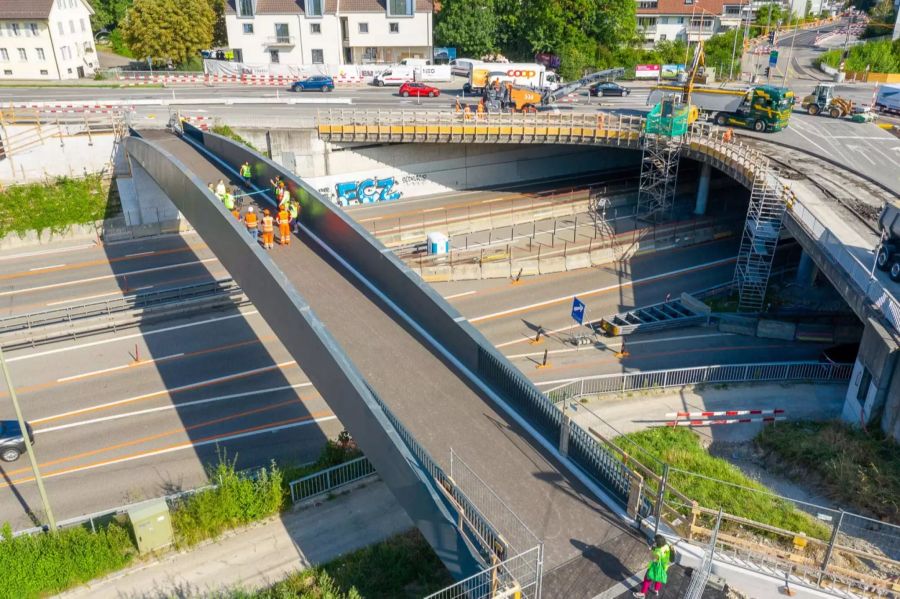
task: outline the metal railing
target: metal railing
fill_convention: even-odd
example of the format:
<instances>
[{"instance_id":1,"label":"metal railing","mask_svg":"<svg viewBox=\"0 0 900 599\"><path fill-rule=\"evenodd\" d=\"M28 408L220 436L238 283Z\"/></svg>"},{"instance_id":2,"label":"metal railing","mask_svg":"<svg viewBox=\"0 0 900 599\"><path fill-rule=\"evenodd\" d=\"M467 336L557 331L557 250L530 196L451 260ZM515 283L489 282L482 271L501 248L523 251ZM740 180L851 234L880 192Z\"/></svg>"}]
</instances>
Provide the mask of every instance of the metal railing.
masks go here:
<instances>
[{"instance_id":1,"label":"metal railing","mask_svg":"<svg viewBox=\"0 0 900 599\"><path fill-rule=\"evenodd\" d=\"M849 380L854 364L838 364L807 361L809 362L778 362L708 366L652 371L630 372L586 377L565 383L545 392L555 404L578 397L692 385L729 383L806 381L813 382L840 382Z\"/></svg>"},{"instance_id":2,"label":"metal railing","mask_svg":"<svg viewBox=\"0 0 900 599\"><path fill-rule=\"evenodd\" d=\"M535 592L540 579L541 547L535 547L490 567L468 578L426 597L425 599L516 599L523 597L530 599L539 599L540 594Z\"/></svg>"},{"instance_id":3,"label":"metal railing","mask_svg":"<svg viewBox=\"0 0 900 599\"><path fill-rule=\"evenodd\" d=\"M333 491L362 480L377 477L377 473L367 457L363 456L358 458L300 478L289 483L292 503L306 500L316 496L324 495Z\"/></svg>"},{"instance_id":4,"label":"metal railing","mask_svg":"<svg viewBox=\"0 0 900 599\"><path fill-rule=\"evenodd\" d=\"M717 536L721 525L722 515L721 507L716 522L711 534L709 545L704 549L703 558L700 566L693 571L687 591L685 592L684 599L701 599L707 583L711 574L715 552Z\"/></svg>"}]
</instances>

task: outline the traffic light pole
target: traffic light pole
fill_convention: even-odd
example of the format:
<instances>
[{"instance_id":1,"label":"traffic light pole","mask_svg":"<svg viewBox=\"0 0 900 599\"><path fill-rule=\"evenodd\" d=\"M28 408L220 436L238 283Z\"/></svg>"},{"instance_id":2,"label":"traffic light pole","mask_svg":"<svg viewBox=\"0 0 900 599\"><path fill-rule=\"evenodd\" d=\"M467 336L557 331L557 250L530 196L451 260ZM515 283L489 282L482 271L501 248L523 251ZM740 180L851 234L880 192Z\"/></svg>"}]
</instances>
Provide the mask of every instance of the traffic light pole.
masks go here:
<instances>
[{"instance_id":1,"label":"traffic light pole","mask_svg":"<svg viewBox=\"0 0 900 599\"><path fill-rule=\"evenodd\" d=\"M0 362L15 412L22 433L27 454L31 464L37 486L49 524L51 531L57 533L57 527L43 483L29 434L20 408L15 390L2 350L0 348Z\"/></svg>"}]
</instances>

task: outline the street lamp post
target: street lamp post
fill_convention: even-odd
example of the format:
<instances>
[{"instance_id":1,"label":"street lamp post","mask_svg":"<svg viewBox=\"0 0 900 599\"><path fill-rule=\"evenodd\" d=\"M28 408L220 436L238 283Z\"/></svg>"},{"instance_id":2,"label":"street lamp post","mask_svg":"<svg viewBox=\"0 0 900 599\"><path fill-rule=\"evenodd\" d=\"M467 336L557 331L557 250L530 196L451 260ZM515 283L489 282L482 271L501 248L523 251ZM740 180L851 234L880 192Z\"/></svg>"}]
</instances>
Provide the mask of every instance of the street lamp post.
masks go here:
<instances>
[{"instance_id":1,"label":"street lamp post","mask_svg":"<svg viewBox=\"0 0 900 599\"><path fill-rule=\"evenodd\" d=\"M48 518L49 526L52 532L57 532L57 527L43 483L31 441L18 401L14 386L1 348L0 350L0 362L16 415L24 440L24 442L44 509Z\"/></svg>"},{"instance_id":2,"label":"street lamp post","mask_svg":"<svg viewBox=\"0 0 900 599\"><path fill-rule=\"evenodd\" d=\"M799 18L795 24L795 28L794 33L791 40L791 44L789 50L786 64L784 70L783 78L782 83L782 87L786 87L788 76L788 70L789 70L792 58L792 54L796 38L799 33Z\"/></svg>"}]
</instances>

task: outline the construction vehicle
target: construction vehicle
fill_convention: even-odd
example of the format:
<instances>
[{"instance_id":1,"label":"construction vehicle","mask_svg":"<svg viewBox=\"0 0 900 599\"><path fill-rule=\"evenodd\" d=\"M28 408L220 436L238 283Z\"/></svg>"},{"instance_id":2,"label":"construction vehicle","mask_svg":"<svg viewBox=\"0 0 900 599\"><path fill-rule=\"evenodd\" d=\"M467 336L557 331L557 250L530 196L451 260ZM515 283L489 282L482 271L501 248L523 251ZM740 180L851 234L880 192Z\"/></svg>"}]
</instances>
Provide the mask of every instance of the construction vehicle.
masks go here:
<instances>
[{"instance_id":1,"label":"construction vehicle","mask_svg":"<svg viewBox=\"0 0 900 599\"><path fill-rule=\"evenodd\" d=\"M900 202L895 201L886 203L883 208L879 219L879 223L882 235L882 242L876 257L876 265L878 269L887 272L891 280L895 282L900 282Z\"/></svg>"},{"instance_id":2,"label":"construction vehicle","mask_svg":"<svg viewBox=\"0 0 900 599\"><path fill-rule=\"evenodd\" d=\"M767 85L763 85L739 89L719 88L694 85L696 80L704 70L704 53L702 41L698 43L690 69L686 73L684 83L658 86L652 89L648 97L648 104L658 104L664 97L675 95L682 105L694 107L690 112L689 122L693 122L701 113L709 115L714 122L721 126L737 126L761 132L769 131L776 132L787 127L795 99L793 92L785 88Z\"/></svg>"},{"instance_id":3,"label":"construction vehicle","mask_svg":"<svg viewBox=\"0 0 900 599\"><path fill-rule=\"evenodd\" d=\"M537 63L505 63L473 62L468 72L468 81L464 84L463 89L466 94L481 94L491 82L498 80L502 83L507 82L524 87L531 87L539 90L552 89L559 87L561 80L555 72L547 70L545 66Z\"/></svg>"},{"instance_id":4,"label":"construction vehicle","mask_svg":"<svg viewBox=\"0 0 900 599\"><path fill-rule=\"evenodd\" d=\"M827 114L833 118L842 118L853 113L853 104L850 100L835 95L835 83L818 83L812 94L804 97L801 103L801 107L811 115L823 114Z\"/></svg>"},{"instance_id":5,"label":"construction vehicle","mask_svg":"<svg viewBox=\"0 0 900 599\"><path fill-rule=\"evenodd\" d=\"M552 104L561 98L583 88L602 80L606 80L624 75L624 68L613 68L590 74L576 81L565 84L553 89L540 90L514 84L499 78L489 79L482 95L485 110L489 113L512 112L535 112L541 107Z\"/></svg>"}]
</instances>

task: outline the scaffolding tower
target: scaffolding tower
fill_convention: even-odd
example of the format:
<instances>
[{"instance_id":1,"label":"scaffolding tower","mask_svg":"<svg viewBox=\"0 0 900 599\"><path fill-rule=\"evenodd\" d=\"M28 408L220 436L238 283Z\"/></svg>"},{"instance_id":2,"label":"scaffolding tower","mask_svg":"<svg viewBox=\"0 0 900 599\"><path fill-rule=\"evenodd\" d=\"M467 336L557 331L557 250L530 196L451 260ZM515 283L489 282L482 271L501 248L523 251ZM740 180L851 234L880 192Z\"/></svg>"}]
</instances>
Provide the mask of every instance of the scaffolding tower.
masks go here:
<instances>
[{"instance_id":1,"label":"scaffolding tower","mask_svg":"<svg viewBox=\"0 0 900 599\"><path fill-rule=\"evenodd\" d=\"M748 210L734 277L734 286L739 290L739 312L760 312L764 310L765 296L775 251L779 238L786 206L780 185L775 172L766 166L758 170L753 182Z\"/></svg>"},{"instance_id":2,"label":"scaffolding tower","mask_svg":"<svg viewBox=\"0 0 900 599\"><path fill-rule=\"evenodd\" d=\"M655 224L669 220L673 218L674 201L683 136L673 136L657 133L645 133L642 145L642 159L636 219Z\"/></svg>"}]
</instances>

